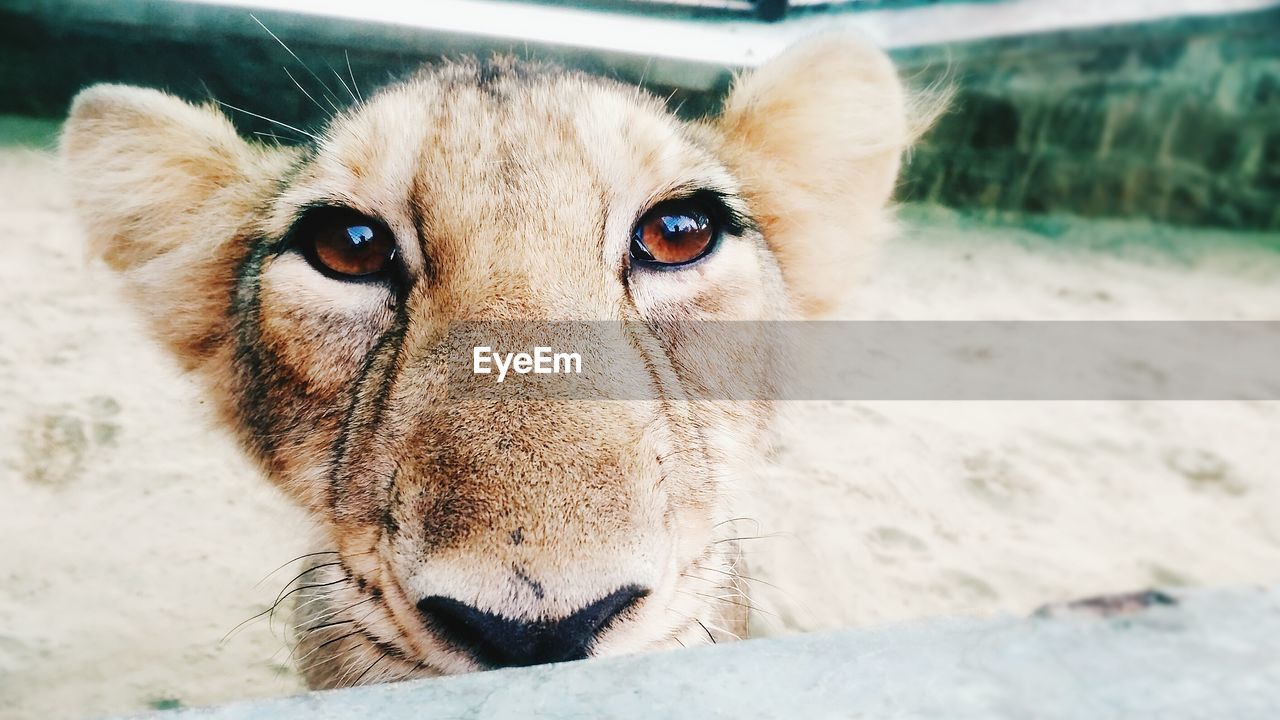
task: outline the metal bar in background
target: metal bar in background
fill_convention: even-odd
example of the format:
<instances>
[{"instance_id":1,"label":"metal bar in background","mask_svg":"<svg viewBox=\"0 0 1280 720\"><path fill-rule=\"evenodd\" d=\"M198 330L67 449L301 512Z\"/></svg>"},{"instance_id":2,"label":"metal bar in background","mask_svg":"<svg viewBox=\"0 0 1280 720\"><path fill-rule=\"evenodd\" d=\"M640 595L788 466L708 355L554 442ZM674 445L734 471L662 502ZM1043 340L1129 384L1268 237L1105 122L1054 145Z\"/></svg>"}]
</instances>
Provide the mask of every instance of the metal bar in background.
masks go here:
<instances>
[{"instance_id":1,"label":"metal bar in background","mask_svg":"<svg viewBox=\"0 0 1280 720\"><path fill-rule=\"evenodd\" d=\"M265 20L282 39L402 53L511 51L533 48L592 65L639 71L654 84L704 91L723 86L726 71L758 65L788 45L814 33L841 28L859 31L884 47L893 49L1147 21L1183 16L1240 13L1280 6L1280 0L1076 0L1065 5L1058 0L1003 0L975 3L936 3L898 7L858 2L819 5L825 11L800 14L781 23L763 24L742 13L692 18L654 12L605 12L568 6L492 0L435 0L415 4L390 0L183 0L0 0L0 11L62 23L145 26L149 32L183 35L220 34L261 39L262 29L246 17L250 12ZM724 10L733 10L738 4L725 3Z\"/></svg>"},{"instance_id":2,"label":"metal bar in background","mask_svg":"<svg viewBox=\"0 0 1280 720\"><path fill-rule=\"evenodd\" d=\"M319 129L325 121L282 68L300 69L275 37L328 78L328 68L343 68L365 89L380 87L438 58L498 53L551 62L643 86L684 118L715 114L736 70L757 65L789 44L826 29L852 28L888 49L910 86L954 88L954 102L909 157L898 199L992 212L1067 213L1268 232L1280 229L1280 209L1273 198L1280 183L1280 94L1280 0L991 0L888 7L883 3L857 2L799 7L781 23L760 23L745 9L688 10L668 4L590 0L614 8L644 7L645 12L588 10L551 0L536 3L490 0L433 0L414 4L379 0L0 0L0 114L60 119L77 91L96 82L152 86L192 101L218 100L305 129ZM231 119L247 135L272 132L270 124L234 112Z\"/></svg>"}]
</instances>

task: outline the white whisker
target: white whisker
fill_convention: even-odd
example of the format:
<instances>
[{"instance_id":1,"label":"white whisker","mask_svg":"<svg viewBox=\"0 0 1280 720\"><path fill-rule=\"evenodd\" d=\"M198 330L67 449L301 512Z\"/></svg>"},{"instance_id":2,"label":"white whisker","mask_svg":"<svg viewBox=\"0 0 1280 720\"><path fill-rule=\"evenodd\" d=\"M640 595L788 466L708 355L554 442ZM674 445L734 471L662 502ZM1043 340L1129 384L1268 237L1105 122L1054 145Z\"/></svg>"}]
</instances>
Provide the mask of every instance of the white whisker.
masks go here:
<instances>
[{"instance_id":1,"label":"white whisker","mask_svg":"<svg viewBox=\"0 0 1280 720\"><path fill-rule=\"evenodd\" d=\"M346 91L353 101L358 102L358 99L344 78L339 74L337 70L333 68L326 63L326 64L339 82Z\"/></svg>"},{"instance_id":2,"label":"white whisker","mask_svg":"<svg viewBox=\"0 0 1280 720\"><path fill-rule=\"evenodd\" d=\"M339 111L338 107L334 103L330 96L332 92L330 89L308 65L273 32L253 14L249 16L299 63L316 81L325 91L325 99L332 107L335 112Z\"/></svg>"},{"instance_id":3,"label":"white whisker","mask_svg":"<svg viewBox=\"0 0 1280 720\"><path fill-rule=\"evenodd\" d=\"M361 104L364 100L353 73L349 57L349 53L344 49L344 57L346 61L349 76L351 80L351 84L357 99Z\"/></svg>"},{"instance_id":4,"label":"white whisker","mask_svg":"<svg viewBox=\"0 0 1280 720\"><path fill-rule=\"evenodd\" d=\"M287 67L282 67L282 69L289 78L295 85L316 107L320 109L321 113L327 115L328 111L304 88L290 72Z\"/></svg>"},{"instance_id":5,"label":"white whisker","mask_svg":"<svg viewBox=\"0 0 1280 720\"><path fill-rule=\"evenodd\" d=\"M259 114L243 109L222 101L218 100L218 104L228 108L265 121L287 129L310 138L316 142L320 142L321 138L313 134L287 124Z\"/></svg>"}]
</instances>

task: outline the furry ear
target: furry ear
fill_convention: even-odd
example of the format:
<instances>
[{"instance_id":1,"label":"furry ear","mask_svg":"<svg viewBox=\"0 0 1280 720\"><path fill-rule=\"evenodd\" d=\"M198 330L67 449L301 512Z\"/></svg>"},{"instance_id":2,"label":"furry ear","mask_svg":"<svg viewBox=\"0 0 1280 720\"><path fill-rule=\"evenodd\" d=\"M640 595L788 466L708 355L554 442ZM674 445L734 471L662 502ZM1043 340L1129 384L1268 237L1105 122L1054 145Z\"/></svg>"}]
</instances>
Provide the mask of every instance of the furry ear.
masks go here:
<instances>
[{"instance_id":1,"label":"furry ear","mask_svg":"<svg viewBox=\"0 0 1280 720\"><path fill-rule=\"evenodd\" d=\"M213 109L197 107L155 90L102 84L82 91L75 99L60 142L73 203L88 234L93 251L125 276L131 296L151 319L153 328L189 370L208 359L228 330L227 312L236 268L248 247L234 242L268 192L269 182L282 171L288 152L260 150L241 139L227 119Z\"/></svg>"},{"instance_id":2,"label":"furry ear","mask_svg":"<svg viewBox=\"0 0 1280 720\"><path fill-rule=\"evenodd\" d=\"M869 262L869 255L892 224L886 206L895 184L902 154L912 139L903 87L888 56L855 35L839 34L815 37L797 45L736 82L717 125L725 143L726 160L742 180L745 191L798 308L809 318L836 308Z\"/></svg>"}]
</instances>

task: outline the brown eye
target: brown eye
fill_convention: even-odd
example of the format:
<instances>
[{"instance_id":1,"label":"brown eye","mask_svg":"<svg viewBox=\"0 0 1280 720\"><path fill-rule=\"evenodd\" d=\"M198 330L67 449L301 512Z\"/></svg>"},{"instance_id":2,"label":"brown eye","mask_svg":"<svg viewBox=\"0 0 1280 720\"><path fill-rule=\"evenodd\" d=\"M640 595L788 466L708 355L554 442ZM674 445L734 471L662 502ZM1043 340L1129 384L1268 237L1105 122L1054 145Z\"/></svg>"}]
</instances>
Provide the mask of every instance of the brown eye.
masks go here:
<instances>
[{"instance_id":1,"label":"brown eye","mask_svg":"<svg viewBox=\"0 0 1280 720\"><path fill-rule=\"evenodd\" d=\"M393 234L381 223L360 213L344 208L319 208L308 213L296 232L302 250L317 268L326 273L344 278L356 278L376 274L389 268L397 252Z\"/></svg>"},{"instance_id":2,"label":"brown eye","mask_svg":"<svg viewBox=\"0 0 1280 720\"><path fill-rule=\"evenodd\" d=\"M630 251L633 260L655 266L677 266L690 263L708 254L714 249L719 233L710 213L703 209L700 203L690 200L676 200L658 204L643 216L633 231Z\"/></svg>"}]
</instances>

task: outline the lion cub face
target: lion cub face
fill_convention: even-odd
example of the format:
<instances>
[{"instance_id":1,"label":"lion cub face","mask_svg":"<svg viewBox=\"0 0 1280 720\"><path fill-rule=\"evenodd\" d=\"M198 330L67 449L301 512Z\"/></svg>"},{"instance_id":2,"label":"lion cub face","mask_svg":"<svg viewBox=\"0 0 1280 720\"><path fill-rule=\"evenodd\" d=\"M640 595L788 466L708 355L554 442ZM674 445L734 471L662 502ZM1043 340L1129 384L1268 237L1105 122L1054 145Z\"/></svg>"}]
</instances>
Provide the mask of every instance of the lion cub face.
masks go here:
<instances>
[{"instance_id":1,"label":"lion cub face","mask_svg":"<svg viewBox=\"0 0 1280 720\"><path fill-rule=\"evenodd\" d=\"M679 121L648 95L608 81L502 60L430 68L333 118L313 144L297 149L259 146L241 139L221 115L153 91L113 86L89 88L75 102L63 141L75 200L96 249L124 276L159 337L204 381L226 421L271 479L323 521L330 550L303 581L299 658L313 686L333 686L707 642L741 633L743 602L735 598L724 483L757 461L770 418L766 404L688 400L690 387L771 386L770 364L709 364L673 322L794 319L834 306L881 225L906 133L900 86L883 56L848 38L831 36L791 51L739 83L721 117L696 124ZM542 398L521 383L451 382L450 358L471 357L470 322L522 327L541 321L593 321L619 329L613 337L571 336L597 386L636 388L643 400ZM750 351L767 358L773 350L763 338Z\"/></svg>"}]
</instances>

